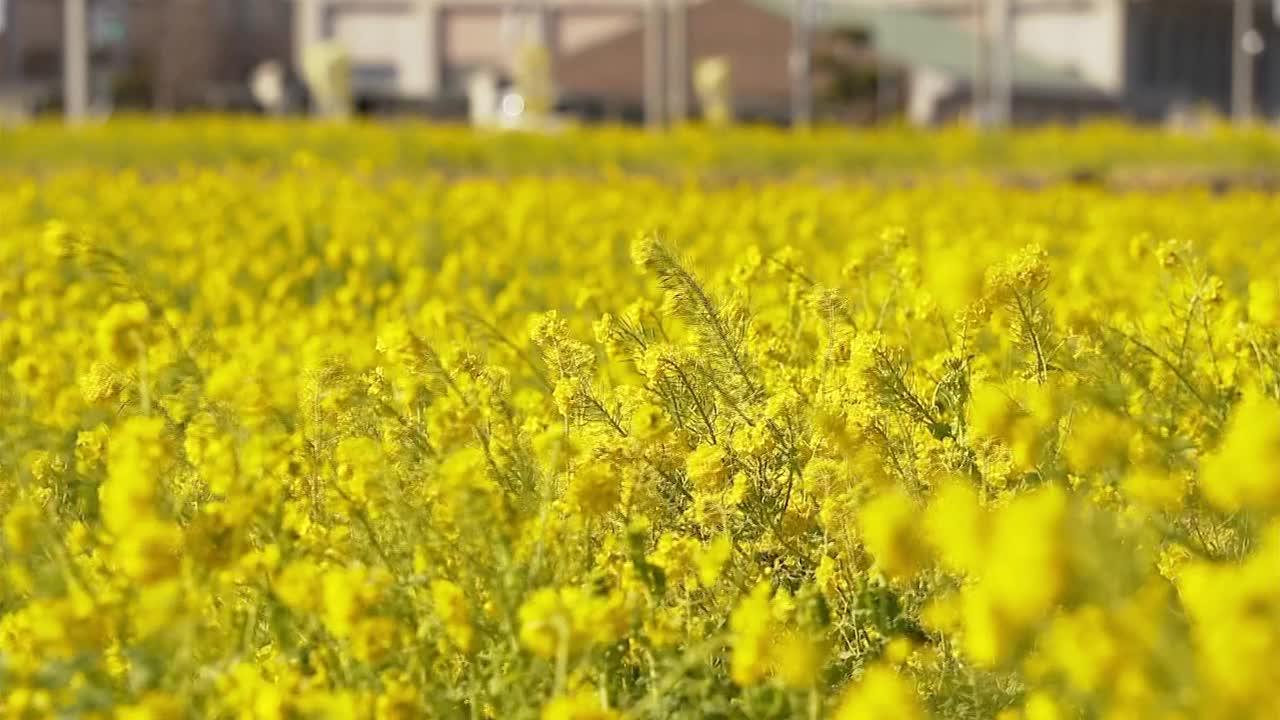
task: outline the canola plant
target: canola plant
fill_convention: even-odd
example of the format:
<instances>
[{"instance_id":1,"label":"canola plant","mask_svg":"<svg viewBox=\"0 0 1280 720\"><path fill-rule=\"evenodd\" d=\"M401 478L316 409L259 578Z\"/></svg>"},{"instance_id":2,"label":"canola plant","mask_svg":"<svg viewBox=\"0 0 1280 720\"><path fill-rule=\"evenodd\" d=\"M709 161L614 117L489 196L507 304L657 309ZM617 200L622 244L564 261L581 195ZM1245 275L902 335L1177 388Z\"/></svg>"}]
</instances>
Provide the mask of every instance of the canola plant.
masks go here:
<instances>
[{"instance_id":1,"label":"canola plant","mask_svg":"<svg viewBox=\"0 0 1280 720\"><path fill-rule=\"evenodd\" d=\"M290 142L286 128L245 124L229 152L217 145L226 120L155 126L167 166L147 154L138 124L88 129L59 146L55 129L33 129L0 171L0 715L6 718L541 718L548 720L627 718L1277 718L1280 708L1280 243L1280 197L1250 190L1117 192L1062 183L1031 190L977 175L899 184L770 175L717 183L699 175L715 157L759 137L784 158L788 139L752 129L707 138L704 159L672 156L679 178L580 161L611 153L609 143L659 144L615 130L579 138L594 145L556 166L552 142L502 139L542 173L460 172L335 152L241 152ZM396 145L417 148L463 131L398 131ZM347 148L387 130L316 130ZM120 143L77 158L66 146L112 140Z\"/></svg>"}]
</instances>

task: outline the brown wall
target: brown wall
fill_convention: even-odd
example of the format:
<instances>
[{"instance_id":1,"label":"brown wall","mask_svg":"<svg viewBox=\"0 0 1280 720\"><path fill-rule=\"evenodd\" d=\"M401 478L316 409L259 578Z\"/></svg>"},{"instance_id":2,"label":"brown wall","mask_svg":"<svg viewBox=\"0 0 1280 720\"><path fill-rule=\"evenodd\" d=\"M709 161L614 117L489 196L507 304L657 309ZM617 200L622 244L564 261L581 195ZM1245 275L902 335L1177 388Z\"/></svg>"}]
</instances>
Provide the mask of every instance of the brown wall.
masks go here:
<instances>
[{"instance_id":1,"label":"brown wall","mask_svg":"<svg viewBox=\"0 0 1280 720\"><path fill-rule=\"evenodd\" d=\"M272 0L129 0L127 46L122 54L95 49L90 58L94 70L108 67L120 69L118 81L127 82L130 96L141 96L150 104L162 109L201 105L233 92L242 92L252 67L261 61L272 58L289 61L292 27L289 3ZM62 80L62 0L9 0L16 4L23 77L28 85L56 92ZM0 78L9 72L3 65L10 56L6 43L0 51Z\"/></svg>"},{"instance_id":2,"label":"brown wall","mask_svg":"<svg viewBox=\"0 0 1280 720\"><path fill-rule=\"evenodd\" d=\"M56 76L60 71L60 57L59 52L62 23L62 3L46 0L9 0L14 7L10 11L16 14L14 26L20 28L18 53L21 57L24 75L37 78ZM0 39L0 77L7 78L11 68L13 30L9 29Z\"/></svg>"},{"instance_id":3,"label":"brown wall","mask_svg":"<svg viewBox=\"0 0 1280 720\"><path fill-rule=\"evenodd\" d=\"M789 107L790 85L788 62L792 39L791 21L740 0L707 0L689 8L687 18L689 71L702 59L717 56L727 57L731 66L733 95L736 108L747 118L785 118ZM644 30L641 26L578 51L564 55L556 66L556 84L562 96L570 98L592 98L613 106L639 106L643 101L643 56ZM815 55L839 56L841 60L871 68L874 64L871 54L864 49L841 38L819 36L814 42ZM828 79L820 68L814 66L815 99L821 104ZM692 106L696 106L696 98L690 86L688 97Z\"/></svg>"}]
</instances>

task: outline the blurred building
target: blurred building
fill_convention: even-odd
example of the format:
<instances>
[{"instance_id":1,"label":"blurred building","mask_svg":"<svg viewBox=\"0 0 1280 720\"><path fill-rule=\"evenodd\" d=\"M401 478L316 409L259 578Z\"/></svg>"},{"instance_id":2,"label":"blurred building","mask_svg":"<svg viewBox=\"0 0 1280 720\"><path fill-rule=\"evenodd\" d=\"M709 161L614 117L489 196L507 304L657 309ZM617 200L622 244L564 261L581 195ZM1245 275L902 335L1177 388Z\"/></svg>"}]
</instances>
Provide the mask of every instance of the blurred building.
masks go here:
<instances>
[{"instance_id":1,"label":"blurred building","mask_svg":"<svg viewBox=\"0 0 1280 720\"><path fill-rule=\"evenodd\" d=\"M1208 108L1225 114L1231 110L1233 48L1239 44L1252 45L1252 98L1258 115L1280 118L1280 0L1251 0L1253 37L1237 38L1233 29L1234 0L984 0L988 10L1012 2L1010 34L1017 54L1014 59L1014 117L1033 121L1074 107L1085 112L1107 106L1140 121L1161 121L1186 110ZM956 45L975 47L974 35L981 25L975 0L875 0L852 3L867 8L892 9L878 23L882 52L918 69L917 82L929 88L914 96L918 105L927 106L926 95L936 95L940 116L947 116L972 91L978 53L959 49ZM944 20L970 34L966 40L929 26L920 16ZM788 0L760 0L783 8ZM830 16L837 22L846 21L838 12Z\"/></svg>"},{"instance_id":2,"label":"blurred building","mask_svg":"<svg viewBox=\"0 0 1280 720\"><path fill-rule=\"evenodd\" d=\"M814 3L812 53L814 110L820 119L857 121L902 114L915 123L928 124L949 120L969 111L977 61L976 37L972 23L972 0L962 2ZM689 6L687 24L690 59L719 55L728 58L734 68L734 99L745 118L784 119L789 115L792 81L788 60L794 37L793 16L800 5L792 0L702 0ZM1014 80L1020 119L1069 119L1116 108L1114 96L1106 90L1106 78L1093 79L1073 64L1041 58L1032 42L1014 52ZM643 26L564 58L563 69L557 78L570 96L588 96L627 108L641 98ZM1077 20L1074 15L1089 2L1050 5L1063 16L1054 20L1064 25ZM1106 39L1100 38L1080 49L1079 57L1087 63ZM1040 32L1052 38L1053 28Z\"/></svg>"},{"instance_id":3,"label":"blurred building","mask_svg":"<svg viewBox=\"0 0 1280 720\"><path fill-rule=\"evenodd\" d=\"M459 94L469 73L485 69L501 74L509 71L511 40L521 26L535 22L552 53L556 85L566 107L589 116L638 120L647 101L698 111L688 88L691 69L701 57L724 56L733 68L733 95L742 117L779 121L789 116L793 81L789 69L795 18L809 16L812 29L814 104L820 118L860 121L900 112L916 123L937 123L968 113L984 71L981 37L990 25L989 13L1007 3L1012 120L1030 122L1116 112L1151 122L1195 106L1228 112L1232 85L1233 0L688 0L533 0L527 3L484 0L296 0L297 47L324 37L338 37L351 48L358 69L357 86L369 94L406 98ZM1259 113L1280 115L1280 40L1272 0L1254 0L1253 99ZM661 49L668 64L654 64L647 53ZM663 75L655 91L653 72Z\"/></svg>"},{"instance_id":4,"label":"blurred building","mask_svg":"<svg viewBox=\"0 0 1280 720\"><path fill-rule=\"evenodd\" d=\"M730 91L736 116L743 121L786 122L790 116L792 79L788 61L793 41L793 27L785 11L751 0L702 0L690 3L681 18L686 37L683 44L684 68L665 66L665 104L684 103L687 114L701 114L692 87L692 72L702 60L722 58L731 70ZM906 77L899 66L879 64L864 26L850 23L815 34L813 45L814 102L826 119L865 123L898 112L905 106ZM649 30L642 20L615 34L561 54L555 80L565 103L585 114L609 118L639 119L645 102L645 35ZM673 43L670 24L666 25L663 44ZM882 94L877 87L877 77L886 85Z\"/></svg>"},{"instance_id":5,"label":"blurred building","mask_svg":"<svg viewBox=\"0 0 1280 720\"><path fill-rule=\"evenodd\" d=\"M383 108L408 105L437 109L464 98L469 78L481 72L509 79L520 44L535 38L550 50L553 73L559 83L563 58L641 26L645 0L543 0L531 2L488 0L294 0L295 60L309 45L325 39L338 39L351 53L355 92L369 105Z\"/></svg>"},{"instance_id":6,"label":"blurred building","mask_svg":"<svg viewBox=\"0 0 1280 720\"><path fill-rule=\"evenodd\" d=\"M783 122L790 116L794 84L791 61L797 17L811 29L813 105L817 118L860 123L899 113L923 125L967 115L1000 43L984 48L981 38L991 22L980 13L1012 3L1003 37L1011 40L1007 85L1014 120L1072 119L1106 111L1155 122L1188 109L1206 107L1226 112L1232 102L1232 49L1242 42L1232 24L1233 0L687 0L317 0L89 0L93 94L122 105L175 109L190 107L238 108L250 106L246 83L253 66L267 59L290 59L296 68L307 46L325 39L338 40L351 54L354 93L363 109L410 111L464 117L468 80L478 72L509 78L517 48L532 37L546 44L562 109L590 118L640 120L649 112L678 118L699 112L690 85L692 69L702 58L724 58L732 69L732 94L740 118ZM62 0L0 0L6 9L0 36L0 85L56 106L62 74ZM1253 0L1251 101L1260 114L1280 116L1280 38L1272 0Z\"/></svg>"},{"instance_id":7,"label":"blurred building","mask_svg":"<svg viewBox=\"0 0 1280 720\"><path fill-rule=\"evenodd\" d=\"M248 108L252 105L245 83L253 67L269 58L288 58L293 39L291 0L87 0L91 101L97 105L172 110L191 108ZM0 0L8 12L0 37L0 84L12 92L19 83L28 101L38 109L59 106L61 99L64 0Z\"/></svg>"},{"instance_id":8,"label":"blurred building","mask_svg":"<svg viewBox=\"0 0 1280 720\"><path fill-rule=\"evenodd\" d=\"M702 59L722 56L733 69L733 98L740 118L784 122L791 113L792 76L789 67L794 35L792 12L802 4L794 0L549 0L526 2L485 0L295 0L295 54L321 39L336 38L351 50L357 93L381 104L430 102L430 98L460 97L470 75L480 70L508 76L514 47L532 24L550 50L562 108L586 117L638 121L655 93L669 115L699 112L690 88L692 68ZM813 84L815 106L821 118L857 122L904 113L919 122L936 122L963 111L968 104L968 82L973 73L975 37L962 11L974 2L834 1L814 3ZM1076 115L1112 106L1105 92L1072 70L1039 60L1031 53L1019 50L1017 78L1024 108ZM1058 0L1052 6L1078 14L1082 2ZM656 48L664 55L659 63L647 55ZM655 92L652 72L663 75Z\"/></svg>"}]
</instances>

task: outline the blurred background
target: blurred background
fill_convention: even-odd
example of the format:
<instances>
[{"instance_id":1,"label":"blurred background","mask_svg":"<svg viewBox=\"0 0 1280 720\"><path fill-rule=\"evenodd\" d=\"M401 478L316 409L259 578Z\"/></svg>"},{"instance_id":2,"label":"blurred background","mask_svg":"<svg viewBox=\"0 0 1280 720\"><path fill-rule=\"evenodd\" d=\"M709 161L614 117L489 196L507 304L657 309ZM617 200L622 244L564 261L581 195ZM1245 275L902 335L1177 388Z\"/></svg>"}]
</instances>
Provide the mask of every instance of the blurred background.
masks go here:
<instances>
[{"instance_id":1,"label":"blurred background","mask_svg":"<svg viewBox=\"0 0 1280 720\"><path fill-rule=\"evenodd\" d=\"M1223 115L1246 123L1280 118L1280 0L525 0L0 0L0 113L12 120L59 112L73 120L117 113L207 111L288 114L406 116L497 125L544 125L603 122L662 126L692 120L805 125L813 122L864 125L901 121L925 127L969 118L984 126L1075 121L1105 116L1147 123L1185 124Z\"/></svg>"}]
</instances>

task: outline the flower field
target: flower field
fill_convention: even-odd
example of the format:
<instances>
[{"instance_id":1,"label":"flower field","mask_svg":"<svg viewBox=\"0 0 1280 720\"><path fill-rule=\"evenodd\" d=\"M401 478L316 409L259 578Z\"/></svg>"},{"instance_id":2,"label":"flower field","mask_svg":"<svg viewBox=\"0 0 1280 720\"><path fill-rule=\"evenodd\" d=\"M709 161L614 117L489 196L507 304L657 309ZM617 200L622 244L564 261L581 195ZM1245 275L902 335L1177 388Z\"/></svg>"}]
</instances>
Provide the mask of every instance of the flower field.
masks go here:
<instances>
[{"instance_id":1,"label":"flower field","mask_svg":"<svg viewBox=\"0 0 1280 720\"><path fill-rule=\"evenodd\" d=\"M203 120L146 129L141 121L83 131L23 130L0 154L0 710L2 718L542 718L546 720L705 718L1280 718L1280 196L1245 189L1116 191L1101 184L1015 187L996 172L1023 162L958 152L954 133L913 151L924 163L865 152L870 168L964 169L892 184L853 174L800 175L821 145L753 129L700 139L698 158L651 137L609 130L572 144L504 138L501 154L461 131L300 130L320 148L309 152L288 128ZM1158 160L1158 144L1140 132L1114 128L1011 140L1020 158L1049 157L1063 169L1131 143ZM1169 141L1178 163L1208 167L1278 146L1262 135ZM739 157L728 180L708 173L759 140L768 158ZM647 169L619 159L618 147L651 148Z\"/></svg>"}]
</instances>

